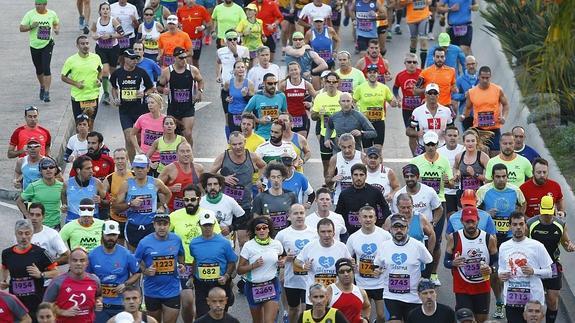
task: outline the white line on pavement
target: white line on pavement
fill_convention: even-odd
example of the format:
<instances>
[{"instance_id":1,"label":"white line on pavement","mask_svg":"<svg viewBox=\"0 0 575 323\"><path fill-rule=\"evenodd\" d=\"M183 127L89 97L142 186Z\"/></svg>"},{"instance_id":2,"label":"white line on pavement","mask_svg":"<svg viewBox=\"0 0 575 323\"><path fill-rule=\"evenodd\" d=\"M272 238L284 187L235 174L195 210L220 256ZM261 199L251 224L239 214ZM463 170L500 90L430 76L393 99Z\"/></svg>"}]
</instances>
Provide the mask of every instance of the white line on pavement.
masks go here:
<instances>
[{"instance_id":1,"label":"white line on pavement","mask_svg":"<svg viewBox=\"0 0 575 323\"><path fill-rule=\"evenodd\" d=\"M384 162L389 163L407 163L411 161L411 158L390 158L388 159L384 159ZM194 158L195 163L196 162L203 163L212 163L216 159L214 158ZM314 158L307 160L307 163L322 163L321 159Z\"/></svg>"},{"instance_id":2,"label":"white line on pavement","mask_svg":"<svg viewBox=\"0 0 575 323\"><path fill-rule=\"evenodd\" d=\"M18 207L12 204L7 203L3 202L0 201L0 206L2 206L15 210L19 210Z\"/></svg>"},{"instance_id":3,"label":"white line on pavement","mask_svg":"<svg viewBox=\"0 0 575 323\"><path fill-rule=\"evenodd\" d=\"M213 102L207 101L203 101L198 103L195 105L195 108L196 112L202 109L203 108L204 108L211 104Z\"/></svg>"}]
</instances>

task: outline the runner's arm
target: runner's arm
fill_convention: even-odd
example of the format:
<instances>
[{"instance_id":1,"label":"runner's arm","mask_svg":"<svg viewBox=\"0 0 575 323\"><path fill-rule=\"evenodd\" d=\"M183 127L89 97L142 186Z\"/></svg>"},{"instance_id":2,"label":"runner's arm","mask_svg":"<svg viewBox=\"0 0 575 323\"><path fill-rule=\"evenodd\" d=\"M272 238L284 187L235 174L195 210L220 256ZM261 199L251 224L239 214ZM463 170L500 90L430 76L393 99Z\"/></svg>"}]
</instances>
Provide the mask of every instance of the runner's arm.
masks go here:
<instances>
[{"instance_id":1,"label":"runner's arm","mask_svg":"<svg viewBox=\"0 0 575 323\"><path fill-rule=\"evenodd\" d=\"M165 211L165 207L170 199L172 195L171 191L169 189L161 180L157 179L156 180L156 186L158 189L158 197L160 206L158 206L158 210L161 206Z\"/></svg>"},{"instance_id":2,"label":"runner's arm","mask_svg":"<svg viewBox=\"0 0 575 323\"><path fill-rule=\"evenodd\" d=\"M128 187L128 185L127 181L122 184L122 185L117 193L115 202L113 206L115 210L117 213L121 213L125 211L130 207L128 202L125 201L126 196Z\"/></svg>"},{"instance_id":3,"label":"runner's arm","mask_svg":"<svg viewBox=\"0 0 575 323\"><path fill-rule=\"evenodd\" d=\"M334 184L333 178L336 174L336 155L335 155L330 158L328 167L327 174L325 179L326 183L327 186L330 187Z\"/></svg>"},{"instance_id":4,"label":"runner's arm","mask_svg":"<svg viewBox=\"0 0 575 323\"><path fill-rule=\"evenodd\" d=\"M426 217L419 215L420 216L420 220L424 234L428 236L428 240L427 247L431 255L433 252L437 238L435 234L435 231L433 227L429 222Z\"/></svg>"}]
</instances>

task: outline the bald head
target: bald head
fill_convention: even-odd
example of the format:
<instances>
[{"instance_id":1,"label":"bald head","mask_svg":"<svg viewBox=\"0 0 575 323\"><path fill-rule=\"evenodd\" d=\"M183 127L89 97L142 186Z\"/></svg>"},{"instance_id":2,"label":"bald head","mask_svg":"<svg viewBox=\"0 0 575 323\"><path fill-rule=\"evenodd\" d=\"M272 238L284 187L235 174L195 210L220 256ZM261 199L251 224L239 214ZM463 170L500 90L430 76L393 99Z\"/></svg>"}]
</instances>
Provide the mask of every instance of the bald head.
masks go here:
<instances>
[{"instance_id":1,"label":"bald head","mask_svg":"<svg viewBox=\"0 0 575 323\"><path fill-rule=\"evenodd\" d=\"M208 297L214 299L212 298L217 298L226 297L226 293L225 290L219 287L215 287L211 289L208 294Z\"/></svg>"},{"instance_id":2,"label":"bald head","mask_svg":"<svg viewBox=\"0 0 575 323\"><path fill-rule=\"evenodd\" d=\"M341 94L339 101L342 111L348 111L352 110L353 106L353 99L351 94L346 92L345 92Z\"/></svg>"},{"instance_id":3,"label":"bald head","mask_svg":"<svg viewBox=\"0 0 575 323\"><path fill-rule=\"evenodd\" d=\"M475 74L477 69L477 64L476 59L474 56L470 55L468 56L467 56L465 60L466 64L466 68L469 74Z\"/></svg>"}]
</instances>

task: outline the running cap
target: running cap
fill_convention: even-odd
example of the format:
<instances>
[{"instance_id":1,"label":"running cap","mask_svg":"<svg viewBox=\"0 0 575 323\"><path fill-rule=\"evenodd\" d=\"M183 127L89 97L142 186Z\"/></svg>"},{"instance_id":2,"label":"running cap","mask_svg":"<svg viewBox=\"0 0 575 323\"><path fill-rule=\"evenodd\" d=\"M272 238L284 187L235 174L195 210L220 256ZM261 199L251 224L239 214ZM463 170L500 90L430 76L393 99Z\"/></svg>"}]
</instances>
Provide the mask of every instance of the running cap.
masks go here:
<instances>
[{"instance_id":1,"label":"running cap","mask_svg":"<svg viewBox=\"0 0 575 323\"><path fill-rule=\"evenodd\" d=\"M175 15L169 15L167 19L166 18L166 23L169 24L173 24L178 25L178 17Z\"/></svg>"},{"instance_id":2,"label":"running cap","mask_svg":"<svg viewBox=\"0 0 575 323\"><path fill-rule=\"evenodd\" d=\"M173 56L176 57L181 56L179 55L186 54L187 56L187 53L185 49L181 47L176 47L173 52Z\"/></svg>"},{"instance_id":3,"label":"running cap","mask_svg":"<svg viewBox=\"0 0 575 323\"><path fill-rule=\"evenodd\" d=\"M132 49L128 49L124 51L123 54L125 57L133 59L135 58L139 58L139 54L138 56Z\"/></svg>"},{"instance_id":4,"label":"running cap","mask_svg":"<svg viewBox=\"0 0 575 323\"><path fill-rule=\"evenodd\" d=\"M84 121L89 121L90 118L89 117L87 114L81 113L83 114L79 114L75 119L77 124L78 123Z\"/></svg>"},{"instance_id":5,"label":"running cap","mask_svg":"<svg viewBox=\"0 0 575 323\"><path fill-rule=\"evenodd\" d=\"M441 47L446 47L450 45L451 40L449 34L443 32L439 34L438 39L438 45Z\"/></svg>"},{"instance_id":6,"label":"running cap","mask_svg":"<svg viewBox=\"0 0 575 323\"><path fill-rule=\"evenodd\" d=\"M230 31L229 31L225 34L225 38L228 39L238 38L239 36L237 32L232 30Z\"/></svg>"},{"instance_id":7,"label":"running cap","mask_svg":"<svg viewBox=\"0 0 575 323\"><path fill-rule=\"evenodd\" d=\"M439 141L439 137L437 133L433 131L428 131L424 134L423 139L424 144L432 143L437 144Z\"/></svg>"},{"instance_id":8,"label":"running cap","mask_svg":"<svg viewBox=\"0 0 575 323\"><path fill-rule=\"evenodd\" d=\"M425 88L425 93L427 93L432 90L434 90L438 92L439 94L440 92L439 86L435 83L429 83Z\"/></svg>"},{"instance_id":9,"label":"running cap","mask_svg":"<svg viewBox=\"0 0 575 323\"><path fill-rule=\"evenodd\" d=\"M34 143L40 144L40 141L35 137L30 137L29 139L28 137L27 144Z\"/></svg>"},{"instance_id":10,"label":"running cap","mask_svg":"<svg viewBox=\"0 0 575 323\"><path fill-rule=\"evenodd\" d=\"M84 216L88 216L92 217L94 216L95 204L93 200L89 198L84 198L80 201L79 206L79 215L80 217Z\"/></svg>"},{"instance_id":11,"label":"running cap","mask_svg":"<svg viewBox=\"0 0 575 323\"><path fill-rule=\"evenodd\" d=\"M205 214L200 216L199 223L202 226L208 224L210 224L214 225L217 221L216 217L215 216L212 212L206 212Z\"/></svg>"},{"instance_id":12,"label":"running cap","mask_svg":"<svg viewBox=\"0 0 575 323\"><path fill-rule=\"evenodd\" d=\"M421 175L420 174L419 169L416 165L412 164L407 164L402 168L402 172L403 176L410 174L417 176Z\"/></svg>"},{"instance_id":13,"label":"running cap","mask_svg":"<svg viewBox=\"0 0 575 323\"><path fill-rule=\"evenodd\" d=\"M461 222L466 222L470 220L473 220L477 222L479 220L479 216L477 208L473 206L467 206L462 209L461 218Z\"/></svg>"},{"instance_id":14,"label":"running cap","mask_svg":"<svg viewBox=\"0 0 575 323\"><path fill-rule=\"evenodd\" d=\"M471 189L466 189L463 193L460 199L461 205L465 207L466 206L476 206L477 201L476 198L475 191Z\"/></svg>"},{"instance_id":15,"label":"running cap","mask_svg":"<svg viewBox=\"0 0 575 323\"><path fill-rule=\"evenodd\" d=\"M103 235L115 234L119 235L120 233L119 226L118 222L117 222L113 220L108 220L104 222L103 229Z\"/></svg>"},{"instance_id":16,"label":"running cap","mask_svg":"<svg viewBox=\"0 0 575 323\"><path fill-rule=\"evenodd\" d=\"M375 64L371 64L367 66L366 69L368 72L371 71L379 71L379 69L377 65Z\"/></svg>"},{"instance_id":17,"label":"running cap","mask_svg":"<svg viewBox=\"0 0 575 323\"><path fill-rule=\"evenodd\" d=\"M472 322L475 320L473 312L470 309L466 308L460 308L460 309L456 311L456 318L458 323L470 323L470 321Z\"/></svg>"},{"instance_id":18,"label":"running cap","mask_svg":"<svg viewBox=\"0 0 575 323\"><path fill-rule=\"evenodd\" d=\"M255 5L257 4L251 3L247 5L246 8L247 9L252 10L258 12L258 7Z\"/></svg>"},{"instance_id":19,"label":"running cap","mask_svg":"<svg viewBox=\"0 0 575 323\"><path fill-rule=\"evenodd\" d=\"M540 214L553 215L555 214L555 209L553 197L549 195L548 195L541 197L540 206Z\"/></svg>"},{"instance_id":20,"label":"running cap","mask_svg":"<svg viewBox=\"0 0 575 323\"><path fill-rule=\"evenodd\" d=\"M114 322L117 323L134 323L135 321L132 314L129 313L125 311L123 312L121 312L114 317Z\"/></svg>"},{"instance_id":21,"label":"running cap","mask_svg":"<svg viewBox=\"0 0 575 323\"><path fill-rule=\"evenodd\" d=\"M47 0L35 0L35 4L47 4Z\"/></svg>"},{"instance_id":22,"label":"running cap","mask_svg":"<svg viewBox=\"0 0 575 323\"><path fill-rule=\"evenodd\" d=\"M352 263L351 259L345 258L341 258L337 260L335 264L336 272L343 266L349 266L353 271L354 267L353 262Z\"/></svg>"},{"instance_id":23,"label":"running cap","mask_svg":"<svg viewBox=\"0 0 575 323\"><path fill-rule=\"evenodd\" d=\"M40 160L39 165L39 167L56 166L57 166L56 161L49 157L44 157Z\"/></svg>"},{"instance_id":24,"label":"running cap","mask_svg":"<svg viewBox=\"0 0 575 323\"><path fill-rule=\"evenodd\" d=\"M312 20L315 22L324 22L324 18L320 16L316 17Z\"/></svg>"},{"instance_id":25,"label":"running cap","mask_svg":"<svg viewBox=\"0 0 575 323\"><path fill-rule=\"evenodd\" d=\"M409 225L408 224L408 222L404 215L395 213L397 214L393 214L390 219L390 225L392 226L399 223L405 226Z\"/></svg>"},{"instance_id":26,"label":"running cap","mask_svg":"<svg viewBox=\"0 0 575 323\"><path fill-rule=\"evenodd\" d=\"M368 156L372 155L376 155L378 157L382 156L381 155L381 150L378 148L374 146L368 148L366 154Z\"/></svg>"},{"instance_id":27,"label":"running cap","mask_svg":"<svg viewBox=\"0 0 575 323\"><path fill-rule=\"evenodd\" d=\"M303 39L304 38L304 34L298 31L294 32L292 35L292 39L298 38L299 40L299 38Z\"/></svg>"},{"instance_id":28,"label":"running cap","mask_svg":"<svg viewBox=\"0 0 575 323\"><path fill-rule=\"evenodd\" d=\"M154 222L158 222L165 221L170 222L170 218L168 213L156 213L156 214L153 219Z\"/></svg>"},{"instance_id":29,"label":"running cap","mask_svg":"<svg viewBox=\"0 0 575 323\"><path fill-rule=\"evenodd\" d=\"M419 283L417 288L418 292L423 292L423 291L432 289L435 290L435 284L428 279L421 279Z\"/></svg>"},{"instance_id":30,"label":"running cap","mask_svg":"<svg viewBox=\"0 0 575 323\"><path fill-rule=\"evenodd\" d=\"M149 163L149 161L146 155L142 154L139 154L135 156L133 161L132 163L132 167L140 167L144 168L148 167Z\"/></svg>"}]
</instances>

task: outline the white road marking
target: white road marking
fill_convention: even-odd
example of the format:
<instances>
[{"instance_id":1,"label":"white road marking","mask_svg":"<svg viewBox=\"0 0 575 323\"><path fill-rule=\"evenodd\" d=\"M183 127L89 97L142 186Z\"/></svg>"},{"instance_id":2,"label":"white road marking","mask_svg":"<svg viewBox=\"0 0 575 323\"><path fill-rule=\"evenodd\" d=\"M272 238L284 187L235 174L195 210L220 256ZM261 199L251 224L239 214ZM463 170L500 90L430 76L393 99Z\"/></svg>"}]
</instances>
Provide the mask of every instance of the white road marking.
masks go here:
<instances>
[{"instance_id":1,"label":"white road marking","mask_svg":"<svg viewBox=\"0 0 575 323\"><path fill-rule=\"evenodd\" d=\"M384 158L383 162L390 163L407 163L411 161L413 159L409 158ZM214 158L194 158L195 163L196 162L203 163L212 163L216 159ZM307 161L307 163L322 163L321 159L313 158L312 158Z\"/></svg>"},{"instance_id":2,"label":"white road marking","mask_svg":"<svg viewBox=\"0 0 575 323\"><path fill-rule=\"evenodd\" d=\"M2 206L15 210L19 210L17 206L15 205L3 202L0 201L0 206Z\"/></svg>"},{"instance_id":3,"label":"white road marking","mask_svg":"<svg viewBox=\"0 0 575 323\"><path fill-rule=\"evenodd\" d=\"M207 101L203 101L198 103L195 105L195 108L196 112L206 107L212 103L213 102Z\"/></svg>"}]
</instances>

